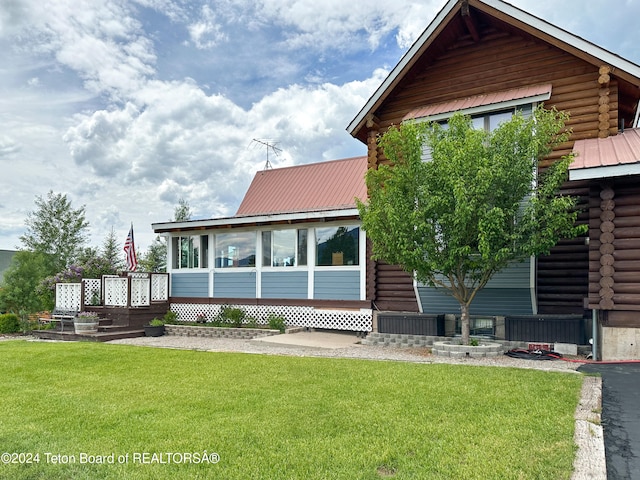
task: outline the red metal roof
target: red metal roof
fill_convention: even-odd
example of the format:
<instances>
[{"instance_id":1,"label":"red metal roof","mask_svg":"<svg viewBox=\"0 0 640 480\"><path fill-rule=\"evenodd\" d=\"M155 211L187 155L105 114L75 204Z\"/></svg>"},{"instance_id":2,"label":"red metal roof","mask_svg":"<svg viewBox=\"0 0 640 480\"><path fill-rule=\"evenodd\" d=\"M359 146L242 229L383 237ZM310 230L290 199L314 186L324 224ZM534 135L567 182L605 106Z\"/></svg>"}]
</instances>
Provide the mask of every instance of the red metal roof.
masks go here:
<instances>
[{"instance_id":1,"label":"red metal roof","mask_svg":"<svg viewBox=\"0 0 640 480\"><path fill-rule=\"evenodd\" d=\"M571 170L576 170L600 167L606 167L632 164L640 162L640 129L629 129L617 135L604 138L598 138L577 140L574 145L573 153L577 155L570 167Z\"/></svg>"},{"instance_id":2,"label":"red metal roof","mask_svg":"<svg viewBox=\"0 0 640 480\"><path fill-rule=\"evenodd\" d=\"M404 120L427 117L443 113L453 112L483 106L543 95L549 96L552 89L552 84L542 84L538 85L522 87L479 95L469 97L445 102L422 106L412 110L403 117Z\"/></svg>"},{"instance_id":3,"label":"red metal roof","mask_svg":"<svg viewBox=\"0 0 640 480\"><path fill-rule=\"evenodd\" d=\"M261 171L256 174L235 216L260 215L312 211L333 210L355 208L355 198L365 199L367 194L364 178L367 168L367 157L356 157L348 159L339 160Z\"/></svg>"}]
</instances>

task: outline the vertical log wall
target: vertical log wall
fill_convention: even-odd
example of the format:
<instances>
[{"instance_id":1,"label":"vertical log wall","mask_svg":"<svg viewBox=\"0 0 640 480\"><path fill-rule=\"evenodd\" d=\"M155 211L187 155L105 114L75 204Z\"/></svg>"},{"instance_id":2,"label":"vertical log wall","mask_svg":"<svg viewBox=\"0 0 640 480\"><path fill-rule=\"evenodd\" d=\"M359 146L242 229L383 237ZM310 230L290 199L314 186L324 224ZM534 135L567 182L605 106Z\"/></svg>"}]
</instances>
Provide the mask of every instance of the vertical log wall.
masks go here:
<instances>
[{"instance_id":1,"label":"vertical log wall","mask_svg":"<svg viewBox=\"0 0 640 480\"><path fill-rule=\"evenodd\" d=\"M604 325L618 327L640 327L640 194L639 179L635 177L623 177L619 179L593 184L590 194L589 223L590 229L589 260L589 293L588 300L589 308L603 311Z\"/></svg>"}]
</instances>

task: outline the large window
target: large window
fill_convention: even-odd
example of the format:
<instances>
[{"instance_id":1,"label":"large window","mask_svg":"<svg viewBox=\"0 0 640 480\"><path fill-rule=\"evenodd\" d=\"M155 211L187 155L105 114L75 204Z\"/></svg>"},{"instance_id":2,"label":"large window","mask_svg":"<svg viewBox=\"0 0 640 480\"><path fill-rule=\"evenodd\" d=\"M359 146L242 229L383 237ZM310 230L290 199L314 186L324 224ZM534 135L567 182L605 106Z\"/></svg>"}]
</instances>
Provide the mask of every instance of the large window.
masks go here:
<instances>
[{"instance_id":1,"label":"large window","mask_svg":"<svg viewBox=\"0 0 640 480\"><path fill-rule=\"evenodd\" d=\"M201 236L188 236L172 237L173 265L173 269L190 268L208 268L208 256L209 248L208 235Z\"/></svg>"},{"instance_id":2,"label":"large window","mask_svg":"<svg viewBox=\"0 0 640 480\"><path fill-rule=\"evenodd\" d=\"M255 267L256 263L256 232L239 232L235 233L215 234L215 268L246 267Z\"/></svg>"},{"instance_id":3,"label":"large window","mask_svg":"<svg viewBox=\"0 0 640 480\"><path fill-rule=\"evenodd\" d=\"M359 228L356 226L341 226L337 227L320 228L316 229L316 265L321 266L359 265Z\"/></svg>"},{"instance_id":4,"label":"large window","mask_svg":"<svg viewBox=\"0 0 640 480\"><path fill-rule=\"evenodd\" d=\"M516 111L516 107L506 109L490 111L472 115L472 124L475 129L484 130L491 132L497 128L502 123L511 119ZM422 149L422 160L426 162L432 160L431 147L425 144ZM531 115L533 105L531 104L518 105L517 110L521 111L526 116ZM437 121L444 129L448 128L448 117Z\"/></svg>"},{"instance_id":5,"label":"large window","mask_svg":"<svg viewBox=\"0 0 640 480\"><path fill-rule=\"evenodd\" d=\"M307 264L307 229L298 230L292 229L284 230L262 231L262 265L267 267L271 266L276 267L299 266L303 266Z\"/></svg>"},{"instance_id":6,"label":"large window","mask_svg":"<svg viewBox=\"0 0 640 480\"><path fill-rule=\"evenodd\" d=\"M472 117L472 122L475 129L484 130L491 132L497 128L502 123L511 119L514 113L514 109L492 112Z\"/></svg>"}]
</instances>

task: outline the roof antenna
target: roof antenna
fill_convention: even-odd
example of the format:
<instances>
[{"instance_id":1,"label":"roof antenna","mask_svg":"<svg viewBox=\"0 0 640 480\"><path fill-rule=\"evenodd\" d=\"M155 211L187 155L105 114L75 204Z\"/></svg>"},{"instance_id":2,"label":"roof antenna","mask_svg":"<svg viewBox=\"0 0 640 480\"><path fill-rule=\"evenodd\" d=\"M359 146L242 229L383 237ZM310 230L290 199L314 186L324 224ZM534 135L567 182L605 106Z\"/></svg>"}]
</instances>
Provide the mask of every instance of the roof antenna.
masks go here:
<instances>
[{"instance_id":1,"label":"roof antenna","mask_svg":"<svg viewBox=\"0 0 640 480\"><path fill-rule=\"evenodd\" d=\"M278 156L278 152L282 152L282 149L275 146L280 142L278 142L266 139L260 140L262 139L255 139L255 137L252 141L260 144L266 147L266 162L264 170L272 169L272 166L269 160L269 150L272 150L275 155Z\"/></svg>"}]
</instances>

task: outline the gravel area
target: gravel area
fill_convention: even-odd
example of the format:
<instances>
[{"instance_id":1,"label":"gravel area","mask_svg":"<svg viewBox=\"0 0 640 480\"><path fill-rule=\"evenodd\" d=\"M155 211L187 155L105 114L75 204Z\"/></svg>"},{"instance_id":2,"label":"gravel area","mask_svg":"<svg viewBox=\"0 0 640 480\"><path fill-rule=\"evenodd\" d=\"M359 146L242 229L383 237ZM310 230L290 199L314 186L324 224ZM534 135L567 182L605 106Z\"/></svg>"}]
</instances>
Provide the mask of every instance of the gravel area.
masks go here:
<instances>
[{"instance_id":1,"label":"gravel area","mask_svg":"<svg viewBox=\"0 0 640 480\"><path fill-rule=\"evenodd\" d=\"M367 346L359 344L338 348L326 348L295 345L285 345L264 342L260 340L249 340L222 338L189 337L165 335L161 337L144 337L116 340L107 343L197 350L217 352L232 352L262 354L342 358L349 358L414 362L419 363L445 363L484 366L495 366L525 368L555 371L574 371L579 367L580 363L552 360L531 360L517 359L504 356L474 359L470 358L460 358L440 357L432 356L429 349L421 348L398 348L374 346Z\"/></svg>"}]
</instances>

